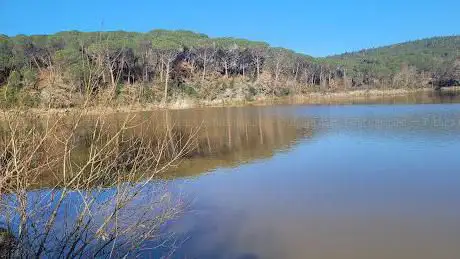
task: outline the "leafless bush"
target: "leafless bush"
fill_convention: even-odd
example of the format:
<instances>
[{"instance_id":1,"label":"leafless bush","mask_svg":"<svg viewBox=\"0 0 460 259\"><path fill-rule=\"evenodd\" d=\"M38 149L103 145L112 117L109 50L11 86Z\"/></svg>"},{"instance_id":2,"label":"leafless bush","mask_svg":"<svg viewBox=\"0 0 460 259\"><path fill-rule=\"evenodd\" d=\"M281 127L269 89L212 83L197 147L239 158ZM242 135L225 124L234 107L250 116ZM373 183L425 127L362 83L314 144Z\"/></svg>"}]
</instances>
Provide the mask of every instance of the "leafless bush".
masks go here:
<instances>
[{"instance_id":1,"label":"leafless bush","mask_svg":"<svg viewBox=\"0 0 460 259\"><path fill-rule=\"evenodd\" d=\"M98 256L111 257L121 257L135 253L143 246L146 241L163 239L161 228L180 214L185 205L181 198L168 188L168 184L157 179L158 174L163 172L190 151L196 131L175 133L173 127L162 131L161 136L151 133L156 130L144 123L139 123L131 116L127 116L116 127L101 116L95 119L85 120L84 110L70 116L56 115L45 118L36 118L22 114L8 114L1 127L0 152L0 227L3 238L0 242L1 253L14 257L94 257Z\"/></svg>"}]
</instances>

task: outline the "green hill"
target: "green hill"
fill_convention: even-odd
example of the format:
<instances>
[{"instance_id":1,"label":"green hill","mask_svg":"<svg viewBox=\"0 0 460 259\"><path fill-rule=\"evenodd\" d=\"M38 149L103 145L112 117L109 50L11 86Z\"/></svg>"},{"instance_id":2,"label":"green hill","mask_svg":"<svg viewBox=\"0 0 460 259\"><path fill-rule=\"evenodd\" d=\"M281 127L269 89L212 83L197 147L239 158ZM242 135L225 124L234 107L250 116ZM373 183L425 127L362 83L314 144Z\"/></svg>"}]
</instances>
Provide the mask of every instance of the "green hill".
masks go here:
<instances>
[{"instance_id":1,"label":"green hill","mask_svg":"<svg viewBox=\"0 0 460 259\"><path fill-rule=\"evenodd\" d=\"M363 50L355 52L332 56L325 58L328 63L345 67L350 71L350 75L355 76L362 75L366 73L373 78L386 79L397 74L401 72L407 72L408 68L412 67L417 74L424 73L425 77L433 78L435 84L450 84L460 83L460 36L448 36L446 37L437 37L407 42L383 47Z\"/></svg>"},{"instance_id":2,"label":"green hill","mask_svg":"<svg viewBox=\"0 0 460 259\"><path fill-rule=\"evenodd\" d=\"M234 38L212 38L202 34L184 30L176 31L154 30L146 33L118 31L108 32L88 32L70 31L60 32L53 35L18 35L14 37L0 35L0 83L3 87L3 105L19 102L21 94L32 89L35 95L26 97L26 103L36 104L43 102L53 106L64 106L73 105L75 99L89 95L95 98L106 92L110 98L117 99L125 92L135 93L135 99L147 102L164 101L186 95L210 101L229 97L250 99L258 95L277 95L298 94L317 91L339 91L363 88L408 88L432 86L440 87L460 84L460 36L440 37L421 40L323 58L315 58L282 48L273 48L266 43ZM58 104L61 99L70 99Z\"/></svg>"}]
</instances>

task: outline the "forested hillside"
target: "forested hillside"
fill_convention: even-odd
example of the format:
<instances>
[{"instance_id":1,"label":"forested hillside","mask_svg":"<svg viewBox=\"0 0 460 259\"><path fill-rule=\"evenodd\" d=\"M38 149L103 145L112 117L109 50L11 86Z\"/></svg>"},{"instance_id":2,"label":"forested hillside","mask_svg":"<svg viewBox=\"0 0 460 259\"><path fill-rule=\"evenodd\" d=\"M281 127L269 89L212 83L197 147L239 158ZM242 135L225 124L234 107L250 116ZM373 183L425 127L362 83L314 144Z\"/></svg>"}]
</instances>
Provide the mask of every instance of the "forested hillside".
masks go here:
<instances>
[{"instance_id":1,"label":"forested hillside","mask_svg":"<svg viewBox=\"0 0 460 259\"><path fill-rule=\"evenodd\" d=\"M18 104L30 106L65 107L77 105L84 100L117 100L125 102L164 102L179 98L193 98L205 100L236 99L250 100L258 96L277 96L322 91L326 92L375 88L408 88L432 86L436 87L458 85L460 81L460 37L441 37L422 40L324 58L315 58L281 48L274 48L265 43L232 38L211 38L205 35L186 31L155 30L147 33L139 33L119 31L113 32L88 32L68 31L50 35L19 36L12 37L0 36L0 81L3 108Z\"/></svg>"},{"instance_id":2,"label":"forested hillside","mask_svg":"<svg viewBox=\"0 0 460 259\"><path fill-rule=\"evenodd\" d=\"M365 84L377 83L391 85L405 86L413 84L422 85L428 83L432 83L436 86L449 86L459 84L460 80L460 36L452 36L448 37L438 37L414 41L377 48L364 50L357 52L343 54L326 58L327 62L336 66L345 67L349 73L354 79Z\"/></svg>"}]
</instances>

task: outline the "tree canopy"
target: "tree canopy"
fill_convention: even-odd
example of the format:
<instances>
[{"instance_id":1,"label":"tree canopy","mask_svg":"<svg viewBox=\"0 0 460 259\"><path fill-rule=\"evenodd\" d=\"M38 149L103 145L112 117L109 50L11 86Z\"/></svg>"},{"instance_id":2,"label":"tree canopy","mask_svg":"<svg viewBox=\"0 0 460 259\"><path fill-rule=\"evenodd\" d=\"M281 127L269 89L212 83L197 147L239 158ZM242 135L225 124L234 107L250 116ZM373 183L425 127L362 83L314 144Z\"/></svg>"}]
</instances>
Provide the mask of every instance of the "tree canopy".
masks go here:
<instances>
[{"instance_id":1,"label":"tree canopy","mask_svg":"<svg viewBox=\"0 0 460 259\"><path fill-rule=\"evenodd\" d=\"M187 31L154 30L145 33L118 31L104 32L91 32L65 31L50 35L18 35L14 37L0 35L0 85L6 85L12 72L16 73L12 79L25 81L20 85L37 85L30 82L33 78L37 80L47 74L59 77L78 92L108 88L112 89L114 94L120 89L119 85L138 83L164 86L165 98L170 90L169 84L179 86L188 82L194 83L198 89L203 82L240 77L267 86L263 92L280 93L299 91L333 90L366 87L420 87L430 84L440 87L460 84L460 36L440 37L420 40L322 58L316 58L287 49L271 47L268 43L228 37L220 38L211 38L204 34Z\"/></svg>"}]
</instances>

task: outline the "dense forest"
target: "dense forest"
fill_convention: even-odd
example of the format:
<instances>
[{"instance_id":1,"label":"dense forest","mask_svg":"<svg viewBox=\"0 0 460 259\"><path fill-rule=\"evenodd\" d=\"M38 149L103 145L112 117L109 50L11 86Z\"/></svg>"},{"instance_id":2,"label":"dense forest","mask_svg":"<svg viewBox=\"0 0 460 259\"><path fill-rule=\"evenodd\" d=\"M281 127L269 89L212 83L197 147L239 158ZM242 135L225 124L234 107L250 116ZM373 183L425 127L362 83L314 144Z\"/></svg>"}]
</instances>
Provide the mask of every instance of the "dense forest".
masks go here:
<instances>
[{"instance_id":1,"label":"dense forest","mask_svg":"<svg viewBox=\"0 0 460 259\"><path fill-rule=\"evenodd\" d=\"M423 86L430 84L436 87L459 85L460 81L460 36L452 36L448 37L437 37L398 44L339 55L326 58L326 61L331 65L344 67L357 83L369 85L389 85L393 87L406 87L412 85Z\"/></svg>"},{"instance_id":2,"label":"dense forest","mask_svg":"<svg viewBox=\"0 0 460 259\"><path fill-rule=\"evenodd\" d=\"M460 36L440 37L421 40L323 58L317 58L297 53L287 49L271 47L266 43L233 38L211 38L206 35L187 31L154 30L146 33L117 31L111 32L87 32L69 31L48 35L19 36L11 37L0 35L0 103L3 108L15 105L57 107L68 107L81 104L85 99L95 103L102 100L117 101L128 104L134 102L166 102L182 98L193 98L207 101L230 99L252 100L259 96L281 96L314 92L331 92L357 89L392 88L446 87L460 84Z\"/></svg>"}]
</instances>

